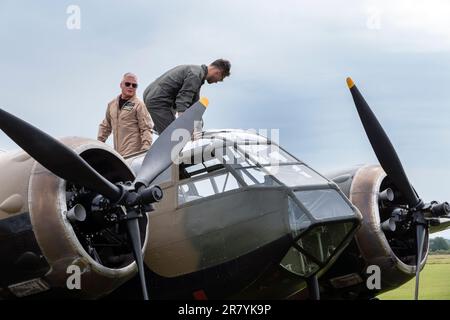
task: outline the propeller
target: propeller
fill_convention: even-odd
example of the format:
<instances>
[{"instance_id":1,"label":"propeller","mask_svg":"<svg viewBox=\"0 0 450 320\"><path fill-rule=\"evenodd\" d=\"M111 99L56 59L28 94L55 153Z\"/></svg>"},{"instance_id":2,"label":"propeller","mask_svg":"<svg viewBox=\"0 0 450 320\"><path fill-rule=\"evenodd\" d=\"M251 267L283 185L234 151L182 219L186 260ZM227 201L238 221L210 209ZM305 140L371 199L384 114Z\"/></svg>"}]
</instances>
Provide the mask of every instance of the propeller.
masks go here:
<instances>
[{"instance_id":1,"label":"propeller","mask_svg":"<svg viewBox=\"0 0 450 320\"><path fill-rule=\"evenodd\" d=\"M420 266L423 255L423 249L425 238L429 225L427 218L435 217L448 216L450 212L450 208L447 202L439 204L434 201L425 205L413 188L409 181L398 156L393 146L384 130L351 78L347 78L347 83L353 98L358 113L368 138L371 144L376 156L379 161L381 166L392 182L398 189L408 205L408 214L406 216L415 228L416 242L416 276L415 299L418 300L419 282Z\"/></svg>"},{"instance_id":2,"label":"propeller","mask_svg":"<svg viewBox=\"0 0 450 320\"><path fill-rule=\"evenodd\" d=\"M102 195L110 200L112 204L120 207L126 217L127 230L134 258L136 262L144 299L148 301L148 296L145 278L138 219L142 217L141 212L146 205L161 200L162 192L158 186L150 186L152 181L163 171L171 165L173 150L177 146L180 152L189 139L194 129L194 122L201 120L208 103L207 98L203 98L188 109L165 129L146 154L142 166L133 183L115 185L102 176L74 151L41 130L5 111L0 108L0 128L25 151L38 162L54 174L63 179L78 185L83 186ZM176 139L178 133L185 138L180 141Z\"/></svg>"},{"instance_id":3,"label":"propeller","mask_svg":"<svg viewBox=\"0 0 450 320\"><path fill-rule=\"evenodd\" d=\"M188 141L185 139L180 142L174 139L178 130L186 130L190 133L186 136L190 137L193 131L195 121L200 121L205 110L208 104L207 98L202 98L201 100L190 107L164 130L148 151L144 159L141 167L133 184L139 195L137 199L133 198L132 203L141 202L153 197L157 200L161 197L163 192L159 193L158 189L151 188L147 188L157 176L171 165L172 161L172 149L177 146L182 148ZM140 235L137 220L127 220L128 231L132 244L133 252L136 262L143 292L144 300L148 300L143 261L140 244Z\"/></svg>"}]
</instances>

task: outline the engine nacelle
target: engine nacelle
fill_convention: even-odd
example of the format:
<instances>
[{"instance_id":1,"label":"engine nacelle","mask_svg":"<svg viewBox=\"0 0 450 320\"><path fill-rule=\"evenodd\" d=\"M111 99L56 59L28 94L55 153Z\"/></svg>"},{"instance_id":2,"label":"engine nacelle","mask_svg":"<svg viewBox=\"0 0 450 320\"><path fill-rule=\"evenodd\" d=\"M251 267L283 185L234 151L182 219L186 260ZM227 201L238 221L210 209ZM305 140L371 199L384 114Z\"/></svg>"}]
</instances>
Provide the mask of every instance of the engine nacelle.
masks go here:
<instances>
[{"instance_id":1,"label":"engine nacelle","mask_svg":"<svg viewBox=\"0 0 450 320\"><path fill-rule=\"evenodd\" d=\"M69 187L67 183L43 167L23 151L13 153L4 153L0 159L2 186L0 190L0 221L1 261L0 297L8 298L39 294L59 297L63 296L92 299L100 297L114 290L136 274L136 266L131 252L125 254L121 261L113 266L111 262L103 263L113 252L87 252L86 241L91 241L95 230L91 232L88 228L93 214L90 207L86 208L88 226L77 227L67 216L69 209L68 204L82 197L89 198L89 192L78 185ZM112 182L134 180L133 173L123 160L115 151L98 141L81 138L63 138L62 142L79 154L95 169ZM81 275L79 283L80 289L76 288L77 282L69 278L80 270Z\"/></svg>"},{"instance_id":2,"label":"engine nacelle","mask_svg":"<svg viewBox=\"0 0 450 320\"><path fill-rule=\"evenodd\" d=\"M395 240L395 232L390 236L386 236L385 232L381 229L381 222L389 218L383 214L379 198L380 192L389 187L395 190L395 186L386 180L386 175L380 166L367 166L358 170L355 175L350 192L350 199L354 205L358 207L363 215L363 221L360 229L357 233L355 239L361 252L362 256L368 265L376 265L380 267L382 271L382 290L389 289L400 285L414 277L416 269L414 256L415 250L402 250L396 246L394 248L392 244ZM427 233L425 244L424 256L421 262L421 269L425 264L428 253L428 235ZM410 244L416 242L413 234L405 235L402 241L408 241Z\"/></svg>"},{"instance_id":3,"label":"engine nacelle","mask_svg":"<svg viewBox=\"0 0 450 320\"><path fill-rule=\"evenodd\" d=\"M383 231L381 223L389 220L394 207L401 207L403 202L400 194L379 165L369 165L329 174L327 176L339 185L341 189L355 206L359 209L363 217L362 224L356 235L352 244L346 249L330 272L324 277L323 282L331 298L346 297L367 297L396 288L414 277L416 269L415 252L415 233L410 230L390 230L387 226ZM369 266L378 266L381 271L381 290L373 290L366 287L366 278L372 274L367 272ZM421 269L425 264L428 254L428 234L427 232L424 245L424 253L421 263ZM396 197L386 196L386 192L380 196L382 192L390 187Z\"/></svg>"}]
</instances>

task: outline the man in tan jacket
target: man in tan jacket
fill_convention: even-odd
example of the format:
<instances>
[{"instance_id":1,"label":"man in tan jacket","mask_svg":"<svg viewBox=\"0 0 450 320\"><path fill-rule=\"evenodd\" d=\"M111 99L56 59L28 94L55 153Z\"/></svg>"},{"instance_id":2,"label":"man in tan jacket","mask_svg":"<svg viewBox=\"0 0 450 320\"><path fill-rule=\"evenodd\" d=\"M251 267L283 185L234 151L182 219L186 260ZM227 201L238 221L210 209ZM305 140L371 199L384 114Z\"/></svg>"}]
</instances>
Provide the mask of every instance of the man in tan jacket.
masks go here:
<instances>
[{"instance_id":1,"label":"man in tan jacket","mask_svg":"<svg viewBox=\"0 0 450 320\"><path fill-rule=\"evenodd\" d=\"M114 149L123 156L148 150L152 143L152 134L153 122L144 103L136 97L136 90L138 86L137 76L131 73L126 73L123 78L120 84L121 94L108 104L105 118L99 126L98 137L99 141L105 142L110 134L113 133Z\"/></svg>"}]
</instances>

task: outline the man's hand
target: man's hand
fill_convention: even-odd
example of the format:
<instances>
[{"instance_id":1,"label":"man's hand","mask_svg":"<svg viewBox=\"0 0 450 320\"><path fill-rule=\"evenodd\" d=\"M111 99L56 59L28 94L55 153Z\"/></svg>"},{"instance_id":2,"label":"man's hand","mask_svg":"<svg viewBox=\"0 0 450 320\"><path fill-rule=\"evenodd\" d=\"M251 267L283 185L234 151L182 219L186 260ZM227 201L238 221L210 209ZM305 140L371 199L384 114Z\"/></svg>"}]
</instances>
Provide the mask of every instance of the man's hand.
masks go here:
<instances>
[{"instance_id":1,"label":"man's hand","mask_svg":"<svg viewBox=\"0 0 450 320\"><path fill-rule=\"evenodd\" d=\"M176 112L175 114L175 118L177 118L183 114L183 112Z\"/></svg>"}]
</instances>

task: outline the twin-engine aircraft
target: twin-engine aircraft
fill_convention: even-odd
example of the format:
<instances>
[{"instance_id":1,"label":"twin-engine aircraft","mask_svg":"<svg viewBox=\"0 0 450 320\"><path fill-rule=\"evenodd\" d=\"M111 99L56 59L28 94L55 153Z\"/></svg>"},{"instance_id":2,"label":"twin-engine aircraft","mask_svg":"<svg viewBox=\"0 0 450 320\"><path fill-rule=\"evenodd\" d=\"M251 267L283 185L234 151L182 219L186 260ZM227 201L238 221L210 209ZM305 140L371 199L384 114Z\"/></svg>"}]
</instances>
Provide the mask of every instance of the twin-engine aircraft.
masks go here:
<instances>
[{"instance_id":1,"label":"twin-engine aircraft","mask_svg":"<svg viewBox=\"0 0 450 320\"><path fill-rule=\"evenodd\" d=\"M416 277L416 299L418 295L419 273L428 259L428 234L450 227L449 203L424 202L410 184L393 146L359 91L349 77L347 82L365 130L380 164L354 167L325 175L319 173L266 137L240 130L212 130L203 132L200 139L189 141L196 121L200 121L208 103L206 99L201 99L170 125L156 140L148 152L124 159L104 143L84 138L64 138L59 141L4 110L0 110L0 128L23 149L0 154L0 299L49 299L54 298L109 299L371 299ZM373 289L366 286L367 268L374 265L381 269L381 287ZM72 278L78 275L78 286L71 285Z\"/></svg>"}]
</instances>

